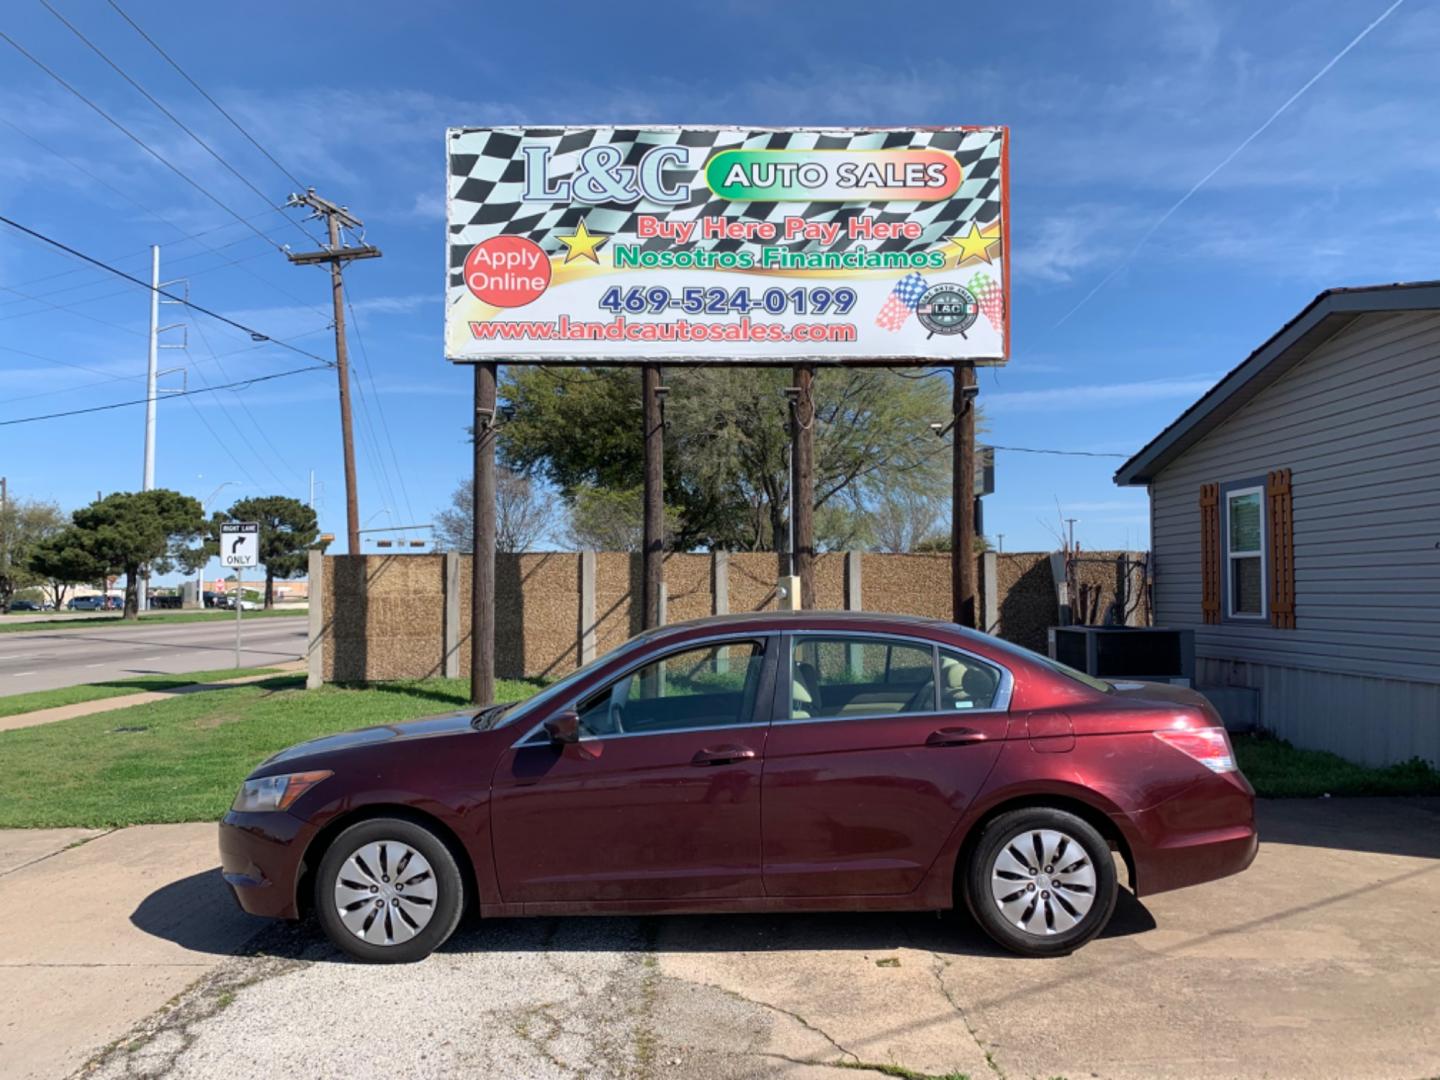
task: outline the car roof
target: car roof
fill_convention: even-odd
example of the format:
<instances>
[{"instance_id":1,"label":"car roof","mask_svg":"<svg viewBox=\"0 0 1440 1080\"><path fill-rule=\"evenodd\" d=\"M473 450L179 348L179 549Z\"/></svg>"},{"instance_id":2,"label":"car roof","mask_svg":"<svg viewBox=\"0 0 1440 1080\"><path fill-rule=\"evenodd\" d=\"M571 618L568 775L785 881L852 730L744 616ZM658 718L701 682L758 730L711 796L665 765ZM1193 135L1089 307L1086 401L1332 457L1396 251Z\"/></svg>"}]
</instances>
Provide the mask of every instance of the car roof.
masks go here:
<instances>
[{"instance_id":1,"label":"car roof","mask_svg":"<svg viewBox=\"0 0 1440 1080\"><path fill-rule=\"evenodd\" d=\"M953 623L931 617L892 613L858 611L811 610L807 611L762 611L716 615L672 623L643 632L639 637L649 640L659 640L700 630L723 632L727 630L761 630L768 633L782 632L788 629L854 629L880 627L892 628L898 632L921 629L943 629L951 633L965 635L973 633Z\"/></svg>"}]
</instances>

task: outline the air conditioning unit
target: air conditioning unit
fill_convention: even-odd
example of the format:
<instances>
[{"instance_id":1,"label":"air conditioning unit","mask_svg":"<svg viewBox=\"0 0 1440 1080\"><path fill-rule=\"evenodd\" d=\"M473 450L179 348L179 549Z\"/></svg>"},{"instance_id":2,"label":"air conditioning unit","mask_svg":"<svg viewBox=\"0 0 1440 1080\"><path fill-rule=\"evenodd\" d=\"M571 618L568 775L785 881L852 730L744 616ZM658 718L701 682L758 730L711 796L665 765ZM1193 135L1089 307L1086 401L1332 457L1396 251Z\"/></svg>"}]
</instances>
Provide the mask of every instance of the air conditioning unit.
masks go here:
<instances>
[{"instance_id":1,"label":"air conditioning unit","mask_svg":"<svg viewBox=\"0 0 1440 1080\"><path fill-rule=\"evenodd\" d=\"M1169 682L1189 686L1193 684L1195 669L1194 630L1185 629L1091 626L1050 627L1048 634L1048 651L1051 658L1098 678Z\"/></svg>"}]
</instances>

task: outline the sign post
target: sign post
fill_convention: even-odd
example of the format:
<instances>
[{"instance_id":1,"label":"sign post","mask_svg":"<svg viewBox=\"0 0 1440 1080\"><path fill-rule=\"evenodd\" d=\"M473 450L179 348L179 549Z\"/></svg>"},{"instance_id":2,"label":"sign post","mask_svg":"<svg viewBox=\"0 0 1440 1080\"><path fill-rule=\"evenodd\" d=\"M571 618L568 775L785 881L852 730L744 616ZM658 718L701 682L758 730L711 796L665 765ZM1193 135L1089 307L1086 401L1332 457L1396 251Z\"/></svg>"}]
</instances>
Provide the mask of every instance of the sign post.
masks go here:
<instances>
[{"instance_id":1,"label":"sign post","mask_svg":"<svg viewBox=\"0 0 1440 1080\"><path fill-rule=\"evenodd\" d=\"M657 511L663 430L653 423L661 369L688 364L785 367L794 370L792 412L795 507L791 552L807 606L813 598L811 379L817 366L951 367L956 375L956 529L955 619L973 621L974 571L969 565L973 428L974 365L1003 364L1009 355L1008 129L1001 125L870 129L653 126L454 127L447 132L447 265L444 346L447 360L469 364L632 365L644 367L643 435L646 449L645 626L662 583L662 514ZM491 647L479 586L491 571L477 566L472 638L477 656ZM477 544L476 558L492 563L491 548ZM477 670L472 693L490 684Z\"/></svg>"},{"instance_id":2,"label":"sign post","mask_svg":"<svg viewBox=\"0 0 1440 1080\"><path fill-rule=\"evenodd\" d=\"M243 592L243 569L258 566L260 525L256 522L226 522L221 524L220 553L222 565L235 571L236 587L234 602L236 612L235 635L235 667L241 667L241 621L244 601Z\"/></svg>"}]
</instances>

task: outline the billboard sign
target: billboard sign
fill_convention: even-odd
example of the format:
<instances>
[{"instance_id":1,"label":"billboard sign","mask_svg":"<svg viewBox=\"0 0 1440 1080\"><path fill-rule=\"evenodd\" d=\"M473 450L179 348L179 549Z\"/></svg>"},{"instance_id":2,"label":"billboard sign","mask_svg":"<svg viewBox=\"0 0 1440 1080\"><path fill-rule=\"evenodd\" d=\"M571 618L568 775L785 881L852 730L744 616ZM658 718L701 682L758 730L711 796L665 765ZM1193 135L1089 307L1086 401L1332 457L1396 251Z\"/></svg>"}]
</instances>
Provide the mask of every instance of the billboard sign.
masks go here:
<instances>
[{"instance_id":1,"label":"billboard sign","mask_svg":"<svg viewBox=\"0 0 1440 1080\"><path fill-rule=\"evenodd\" d=\"M1005 361L1009 351L1008 132L1002 127L900 129L550 128L454 128L448 132L446 356L453 361L792 363Z\"/></svg>"}]
</instances>

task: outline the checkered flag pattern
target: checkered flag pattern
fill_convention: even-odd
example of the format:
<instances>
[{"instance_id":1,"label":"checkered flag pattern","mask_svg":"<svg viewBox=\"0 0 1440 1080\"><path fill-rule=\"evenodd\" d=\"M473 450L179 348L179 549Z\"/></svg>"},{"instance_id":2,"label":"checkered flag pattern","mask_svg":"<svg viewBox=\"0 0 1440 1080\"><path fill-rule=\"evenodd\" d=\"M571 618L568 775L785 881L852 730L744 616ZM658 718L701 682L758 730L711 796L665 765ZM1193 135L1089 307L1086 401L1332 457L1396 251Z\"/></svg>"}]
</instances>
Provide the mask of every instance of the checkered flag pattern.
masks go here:
<instances>
[{"instance_id":1,"label":"checkered flag pattern","mask_svg":"<svg viewBox=\"0 0 1440 1080\"><path fill-rule=\"evenodd\" d=\"M904 277L896 284L878 313L875 321L877 326L887 331L898 332L918 306L926 290L925 277L916 271Z\"/></svg>"},{"instance_id":2,"label":"checkered flag pattern","mask_svg":"<svg viewBox=\"0 0 1440 1080\"><path fill-rule=\"evenodd\" d=\"M537 128L518 130L459 129L449 132L449 211L451 283L460 286L465 256L480 241L499 234L527 236L550 255L565 252L556 235L571 232L583 218L588 230L633 244L637 218L650 213L675 222L716 216L743 222L768 221L779 224L789 215L812 221L843 223L868 212L880 223L918 222L922 227L919 237L869 242L870 250L886 252L923 251L956 233L997 220L1001 215L1003 133L995 128L966 131L798 132L750 130L646 130L615 128ZM724 149L851 150L936 149L955 155L964 175L956 195L938 202L903 201L838 203L732 201L715 197L704 182L703 163L716 152ZM525 171L521 145L550 148L549 176L554 180L574 179L582 151L594 145L611 145L622 153L621 165L636 166L644 153L657 146L677 145L700 149L691 155L698 168L664 169L666 183L691 185L691 199L679 207L648 203L583 205L522 201ZM860 242L844 238L827 247L812 239L779 244L793 251L842 251ZM727 239L705 242L705 248L724 252L759 246L755 241ZM673 241L653 237L640 243L647 250L669 249Z\"/></svg>"},{"instance_id":3,"label":"checkered flag pattern","mask_svg":"<svg viewBox=\"0 0 1440 1080\"><path fill-rule=\"evenodd\" d=\"M1003 333L1004 307L1003 291L1000 283L987 273L982 271L975 274L970 280L967 286L976 299L981 311L997 332Z\"/></svg>"}]
</instances>

